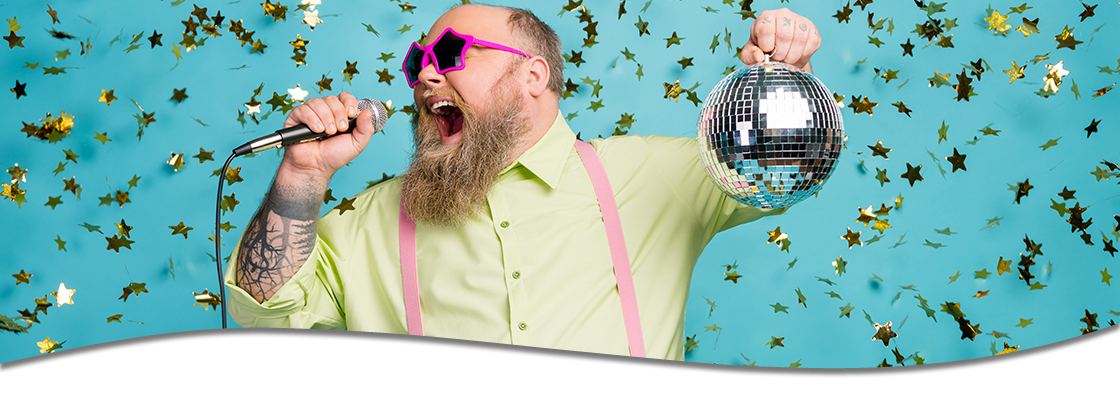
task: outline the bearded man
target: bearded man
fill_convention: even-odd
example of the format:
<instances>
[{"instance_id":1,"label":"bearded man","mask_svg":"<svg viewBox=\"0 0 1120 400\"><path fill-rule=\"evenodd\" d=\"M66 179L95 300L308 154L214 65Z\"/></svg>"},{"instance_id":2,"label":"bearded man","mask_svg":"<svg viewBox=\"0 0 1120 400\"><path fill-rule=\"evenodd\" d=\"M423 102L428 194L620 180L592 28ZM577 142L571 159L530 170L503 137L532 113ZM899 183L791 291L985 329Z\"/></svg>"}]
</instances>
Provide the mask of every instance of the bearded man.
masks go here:
<instances>
[{"instance_id":1,"label":"bearded man","mask_svg":"<svg viewBox=\"0 0 1120 400\"><path fill-rule=\"evenodd\" d=\"M718 190L701 167L695 139L657 136L622 136L579 143L557 106L564 89L562 49L557 35L529 11L514 8L464 4L445 13L432 25L425 44L413 44L403 66L417 106L413 121L416 147L408 172L356 195L350 211L318 216L330 176L363 151L374 132L367 110L357 115L357 126L351 135L336 135L356 113L357 100L348 93L309 100L289 113L285 127L302 124L332 137L287 147L270 191L234 250L226 280L231 315L241 326L337 329L413 334L569 350L681 360L685 354L684 315L692 271L703 249L716 233L784 210L761 210L740 204ZM762 62L765 54L807 70L821 39L811 21L786 9L761 12L739 58L749 64Z\"/></svg>"}]
</instances>

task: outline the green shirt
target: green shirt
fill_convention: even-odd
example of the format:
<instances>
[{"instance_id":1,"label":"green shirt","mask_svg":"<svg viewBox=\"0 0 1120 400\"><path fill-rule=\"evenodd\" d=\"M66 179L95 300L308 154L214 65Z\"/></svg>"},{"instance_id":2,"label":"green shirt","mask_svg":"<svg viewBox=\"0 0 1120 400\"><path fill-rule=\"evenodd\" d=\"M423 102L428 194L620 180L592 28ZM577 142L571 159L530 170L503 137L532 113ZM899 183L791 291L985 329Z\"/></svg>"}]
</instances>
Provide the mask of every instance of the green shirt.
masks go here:
<instances>
[{"instance_id":1,"label":"green shirt","mask_svg":"<svg viewBox=\"0 0 1120 400\"><path fill-rule=\"evenodd\" d=\"M432 336L619 355L629 355L622 313L602 217L589 177L573 145L575 136L559 112L549 132L501 174L487 196L487 209L460 228L438 228L417 223L417 251L420 298L425 335ZM685 352L684 318L692 271L703 249L717 232L783 210L768 211L745 206L724 195L705 174L694 138L651 136L622 136L590 141L602 160L617 202L634 282L647 357L682 360ZM400 266L398 227L401 183L395 178L358 194L353 204L356 209L341 214L333 209L319 220L317 245L304 266L272 297L261 305L235 284L236 247L226 274L230 314L242 327L282 327L407 333Z\"/></svg>"}]
</instances>

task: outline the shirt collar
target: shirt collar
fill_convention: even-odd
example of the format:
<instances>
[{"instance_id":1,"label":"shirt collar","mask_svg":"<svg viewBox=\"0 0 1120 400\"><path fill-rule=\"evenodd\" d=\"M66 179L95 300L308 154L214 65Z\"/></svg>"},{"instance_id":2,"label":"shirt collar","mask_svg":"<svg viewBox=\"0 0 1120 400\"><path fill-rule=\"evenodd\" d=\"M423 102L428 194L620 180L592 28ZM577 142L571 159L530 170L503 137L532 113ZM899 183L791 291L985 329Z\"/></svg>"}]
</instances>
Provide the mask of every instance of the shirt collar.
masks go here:
<instances>
[{"instance_id":1,"label":"shirt collar","mask_svg":"<svg viewBox=\"0 0 1120 400\"><path fill-rule=\"evenodd\" d=\"M503 174L519 165L524 167L551 188L555 189L559 182L561 174L574 146L575 136L558 109L556 118L549 129L541 139L518 158L516 162L506 169Z\"/></svg>"}]
</instances>

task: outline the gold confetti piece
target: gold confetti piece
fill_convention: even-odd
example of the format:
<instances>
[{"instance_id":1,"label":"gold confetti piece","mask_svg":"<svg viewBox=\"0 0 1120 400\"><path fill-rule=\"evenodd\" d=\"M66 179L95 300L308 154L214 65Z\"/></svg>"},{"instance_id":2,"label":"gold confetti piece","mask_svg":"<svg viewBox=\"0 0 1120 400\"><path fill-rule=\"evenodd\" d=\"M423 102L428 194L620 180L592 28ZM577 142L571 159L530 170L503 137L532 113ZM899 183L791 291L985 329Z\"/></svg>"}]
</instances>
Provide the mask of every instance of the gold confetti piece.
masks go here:
<instances>
[{"instance_id":1,"label":"gold confetti piece","mask_svg":"<svg viewBox=\"0 0 1120 400\"><path fill-rule=\"evenodd\" d=\"M849 226L846 234L840 237L846 241L850 249L857 244L863 247L863 243L860 239L861 232L852 232Z\"/></svg>"},{"instance_id":2,"label":"gold confetti piece","mask_svg":"<svg viewBox=\"0 0 1120 400\"><path fill-rule=\"evenodd\" d=\"M872 157L879 156L889 161L889 157L887 157L887 153L888 153L893 149L887 148L882 145L882 141L877 141L876 145L872 146L868 145L867 147L873 151Z\"/></svg>"},{"instance_id":3,"label":"gold confetti piece","mask_svg":"<svg viewBox=\"0 0 1120 400\"><path fill-rule=\"evenodd\" d=\"M842 276L846 272L846 268L847 262L842 260L842 256L838 256L836 261L832 261L831 265L835 268L835 272L838 276Z\"/></svg>"},{"instance_id":4,"label":"gold confetti piece","mask_svg":"<svg viewBox=\"0 0 1120 400\"><path fill-rule=\"evenodd\" d=\"M296 84L298 85L294 88L287 89L287 91L292 98L293 101L303 102L306 97L309 93L309 92L301 88L300 84Z\"/></svg>"},{"instance_id":5,"label":"gold confetti piece","mask_svg":"<svg viewBox=\"0 0 1120 400\"><path fill-rule=\"evenodd\" d=\"M1064 69L1064 61L1060 61L1056 64L1048 64L1044 67L1049 71L1044 80L1045 84L1043 90L1055 93L1059 91L1063 78L1064 77L1069 75L1069 71Z\"/></svg>"},{"instance_id":6,"label":"gold confetti piece","mask_svg":"<svg viewBox=\"0 0 1120 400\"><path fill-rule=\"evenodd\" d=\"M101 89L101 97L97 100L100 102L104 102L108 106L110 106L112 101L117 99L113 93L116 89L111 89L108 91Z\"/></svg>"},{"instance_id":7,"label":"gold confetti piece","mask_svg":"<svg viewBox=\"0 0 1120 400\"><path fill-rule=\"evenodd\" d=\"M685 89L680 87L680 81L678 78L673 84L663 83L666 92L663 98L667 99L671 97L676 103L679 99L679 95L685 92Z\"/></svg>"},{"instance_id":8,"label":"gold confetti piece","mask_svg":"<svg viewBox=\"0 0 1120 400\"><path fill-rule=\"evenodd\" d=\"M287 6L280 5L279 0L276 4L272 4L270 0L266 0L266 2L261 4L264 9L266 16L270 16L274 18L274 22L277 22L282 19L286 20Z\"/></svg>"},{"instance_id":9,"label":"gold confetti piece","mask_svg":"<svg viewBox=\"0 0 1120 400\"><path fill-rule=\"evenodd\" d=\"M1055 40L1059 43L1056 49L1067 48L1072 50L1076 50L1076 45L1084 42L1078 41L1075 39L1071 29L1067 25L1063 29L1062 33L1055 36Z\"/></svg>"},{"instance_id":10,"label":"gold confetti piece","mask_svg":"<svg viewBox=\"0 0 1120 400\"><path fill-rule=\"evenodd\" d=\"M181 234L185 238L189 237L187 232L194 229L191 227L185 226L181 220L178 225L168 226L169 229L172 229L172 235Z\"/></svg>"},{"instance_id":11,"label":"gold confetti piece","mask_svg":"<svg viewBox=\"0 0 1120 400\"><path fill-rule=\"evenodd\" d=\"M879 340L883 341L884 347L889 347L889 343L890 339L898 336L899 335L891 330L892 321L888 321L888 323L884 325L881 325L877 323L873 323L873 325L876 330L876 332L871 340L874 341Z\"/></svg>"},{"instance_id":12,"label":"gold confetti piece","mask_svg":"<svg viewBox=\"0 0 1120 400\"><path fill-rule=\"evenodd\" d=\"M29 278L35 275L26 273L22 268L18 274L11 274L16 279L16 283L17 287L20 283L24 283L30 285Z\"/></svg>"},{"instance_id":13,"label":"gold confetti piece","mask_svg":"<svg viewBox=\"0 0 1120 400\"><path fill-rule=\"evenodd\" d=\"M1008 16L1003 16L997 11L993 10L987 18L984 18L984 21L989 23L988 30L995 31L996 34L1001 34L1005 35L1012 27L1006 23Z\"/></svg>"},{"instance_id":14,"label":"gold confetti piece","mask_svg":"<svg viewBox=\"0 0 1120 400\"><path fill-rule=\"evenodd\" d=\"M920 174L921 164L915 167L908 163L906 164L907 172L899 176L899 177L908 179L910 185L912 188L915 181L925 181ZM896 203L901 203L901 198L900 196ZM900 205L896 205L897 208L901 208Z\"/></svg>"},{"instance_id":15,"label":"gold confetti piece","mask_svg":"<svg viewBox=\"0 0 1120 400\"><path fill-rule=\"evenodd\" d=\"M778 243L788 238L788 234L780 232L780 226L777 226L774 231L768 231L769 239L768 237L767 243Z\"/></svg>"},{"instance_id":16,"label":"gold confetti piece","mask_svg":"<svg viewBox=\"0 0 1120 400\"><path fill-rule=\"evenodd\" d=\"M194 306L202 305L206 311L213 307L213 310L217 311L219 306L222 304L221 301L220 294L216 293L209 293L207 288L201 293L192 292L195 300Z\"/></svg>"},{"instance_id":17,"label":"gold confetti piece","mask_svg":"<svg viewBox=\"0 0 1120 400\"><path fill-rule=\"evenodd\" d=\"M57 306L61 307L60 306L64 304L69 304L73 305L72 295L77 291L75 290L66 288L65 283L60 283L58 290L54 295L57 299Z\"/></svg>"},{"instance_id":18,"label":"gold confetti piece","mask_svg":"<svg viewBox=\"0 0 1120 400\"><path fill-rule=\"evenodd\" d=\"M61 344L66 342L65 341L61 343L57 342L51 341L49 337L47 337L43 340L45 341L37 342L37 344L40 349L40 354L48 353L52 353L56 350L61 348Z\"/></svg>"},{"instance_id":19,"label":"gold confetti piece","mask_svg":"<svg viewBox=\"0 0 1120 400\"><path fill-rule=\"evenodd\" d=\"M318 10L311 10L313 11L303 10L304 17L300 22L309 26L313 31L316 25L323 22L318 16Z\"/></svg>"},{"instance_id":20,"label":"gold confetti piece","mask_svg":"<svg viewBox=\"0 0 1120 400\"><path fill-rule=\"evenodd\" d=\"M171 152L171 157L166 163L172 166L174 171L176 172L185 167L184 166L183 154L179 153Z\"/></svg>"}]
</instances>

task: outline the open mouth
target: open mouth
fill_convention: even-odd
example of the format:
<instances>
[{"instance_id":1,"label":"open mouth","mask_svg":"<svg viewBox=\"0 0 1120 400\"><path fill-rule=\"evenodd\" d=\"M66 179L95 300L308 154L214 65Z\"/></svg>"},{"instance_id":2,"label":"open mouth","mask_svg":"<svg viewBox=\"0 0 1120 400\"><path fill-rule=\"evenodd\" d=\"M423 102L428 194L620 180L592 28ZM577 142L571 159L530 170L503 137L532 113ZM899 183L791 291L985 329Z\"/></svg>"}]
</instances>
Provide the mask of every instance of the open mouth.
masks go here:
<instances>
[{"instance_id":1,"label":"open mouth","mask_svg":"<svg viewBox=\"0 0 1120 400\"><path fill-rule=\"evenodd\" d=\"M452 101L440 101L432 104L431 109L435 117L442 138L446 139L454 137L461 132L463 123L463 115L460 109Z\"/></svg>"}]
</instances>

